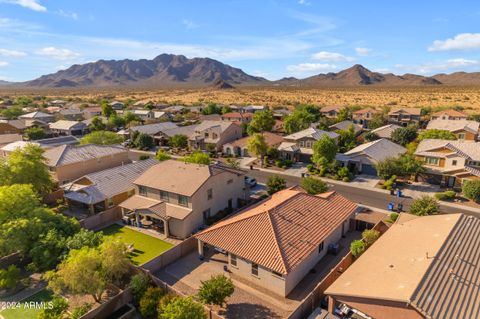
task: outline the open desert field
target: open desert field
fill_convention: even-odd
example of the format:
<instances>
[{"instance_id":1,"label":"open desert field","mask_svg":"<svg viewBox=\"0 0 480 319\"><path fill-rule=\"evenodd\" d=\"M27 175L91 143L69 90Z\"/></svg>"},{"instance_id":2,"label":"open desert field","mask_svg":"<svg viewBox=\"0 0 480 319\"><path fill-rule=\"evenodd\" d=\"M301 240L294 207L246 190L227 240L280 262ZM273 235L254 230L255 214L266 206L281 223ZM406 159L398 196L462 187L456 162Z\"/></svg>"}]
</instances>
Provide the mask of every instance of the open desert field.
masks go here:
<instances>
[{"instance_id":1,"label":"open desert field","mask_svg":"<svg viewBox=\"0 0 480 319\"><path fill-rule=\"evenodd\" d=\"M39 96L45 96L51 98L70 98L74 100L95 100L102 98L125 100L130 99L135 101L142 100L150 100L161 103L195 105L211 102L222 104L259 104L272 106L283 105L292 105L307 103L323 106L328 105L394 106L423 107L427 106L434 107L445 107L462 106L473 111L480 108L480 87L445 87L407 87L403 88L373 87L331 88L302 88L280 87L241 87L233 89L215 90L207 88L199 89L172 89L168 90L120 88L51 89L34 89L4 88L0 89L0 96L18 96L22 95Z\"/></svg>"}]
</instances>

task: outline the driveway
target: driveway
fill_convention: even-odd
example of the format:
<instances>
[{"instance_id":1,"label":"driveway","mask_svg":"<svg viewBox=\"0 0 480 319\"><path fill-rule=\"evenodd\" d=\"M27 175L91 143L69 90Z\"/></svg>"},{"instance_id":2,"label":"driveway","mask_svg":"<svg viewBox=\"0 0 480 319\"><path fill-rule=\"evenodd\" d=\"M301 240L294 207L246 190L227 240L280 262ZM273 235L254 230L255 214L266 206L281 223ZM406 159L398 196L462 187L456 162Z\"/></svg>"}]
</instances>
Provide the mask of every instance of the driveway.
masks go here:
<instances>
[{"instance_id":1,"label":"driveway","mask_svg":"<svg viewBox=\"0 0 480 319\"><path fill-rule=\"evenodd\" d=\"M375 176L367 175L357 175L354 180L349 183L353 186L364 187L368 187L373 188L377 185L380 180L380 178Z\"/></svg>"}]
</instances>

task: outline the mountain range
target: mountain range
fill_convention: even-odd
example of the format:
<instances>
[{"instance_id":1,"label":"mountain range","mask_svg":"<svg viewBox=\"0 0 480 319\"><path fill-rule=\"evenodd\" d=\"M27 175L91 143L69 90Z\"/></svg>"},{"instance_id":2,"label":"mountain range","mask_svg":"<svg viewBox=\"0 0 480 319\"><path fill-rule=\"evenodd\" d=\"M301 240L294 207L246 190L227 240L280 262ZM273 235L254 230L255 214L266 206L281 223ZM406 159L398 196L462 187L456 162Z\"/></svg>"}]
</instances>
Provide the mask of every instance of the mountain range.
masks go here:
<instances>
[{"instance_id":1,"label":"mountain range","mask_svg":"<svg viewBox=\"0 0 480 319\"><path fill-rule=\"evenodd\" d=\"M47 88L105 87L149 87L156 88L179 87L210 87L216 89L229 89L238 86L284 86L307 87L345 87L368 86L430 86L453 85L480 85L480 72L470 73L460 72L430 76L425 76L412 74L396 75L392 73L385 74L371 71L359 64L336 73L319 74L302 79L291 77L285 78L275 81L270 81L264 78L250 75L239 69L210 58L187 58L182 55L162 54L151 60L144 59L138 60L101 60L89 63L73 65L67 69L43 76L31 81L14 83L10 82L0 81L0 86L13 86Z\"/></svg>"}]
</instances>

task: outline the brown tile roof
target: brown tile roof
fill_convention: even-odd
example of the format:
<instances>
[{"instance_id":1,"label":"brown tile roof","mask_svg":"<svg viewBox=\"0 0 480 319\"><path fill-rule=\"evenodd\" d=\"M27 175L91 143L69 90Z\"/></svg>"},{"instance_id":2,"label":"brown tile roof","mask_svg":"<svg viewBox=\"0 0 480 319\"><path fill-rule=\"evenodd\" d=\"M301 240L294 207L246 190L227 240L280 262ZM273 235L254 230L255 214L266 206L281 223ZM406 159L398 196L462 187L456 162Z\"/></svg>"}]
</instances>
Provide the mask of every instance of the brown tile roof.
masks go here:
<instances>
[{"instance_id":1,"label":"brown tile roof","mask_svg":"<svg viewBox=\"0 0 480 319\"><path fill-rule=\"evenodd\" d=\"M138 195L134 195L121 203L119 206L126 209L130 210L143 209L147 209L160 204L162 203L161 201L142 196Z\"/></svg>"},{"instance_id":2,"label":"brown tile roof","mask_svg":"<svg viewBox=\"0 0 480 319\"><path fill-rule=\"evenodd\" d=\"M465 117L469 116L467 114L456 110L450 109L448 110L440 111L432 114L432 116L438 116L447 115L453 117Z\"/></svg>"},{"instance_id":3,"label":"brown tile roof","mask_svg":"<svg viewBox=\"0 0 480 319\"><path fill-rule=\"evenodd\" d=\"M195 236L199 240L220 248L277 272L284 274L288 274L316 249L318 249L318 245L323 241L356 210L357 205L335 192L324 193L316 196L307 194L301 191L288 189L276 193L270 198L249 209L218 223Z\"/></svg>"},{"instance_id":4,"label":"brown tile roof","mask_svg":"<svg viewBox=\"0 0 480 319\"><path fill-rule=\"evenodd\" d=\"M253 117L253 113L242 113L244 114L237 112L229 112L231 113L226 113L222 115L222 118L249 118Z\"/></svg>"},{"instance_id":5,"label":"brown tile roof","mask_svg":"<svg viewBox=\"0 0 480 319\"><path fill-rule=\"evenodd\" d=\"M353 114L357 114L361 115L359 114L373 113L377 113L379 112L372 108L363 108L365 109L361 109L353 112Z\"/></svg>"},{"instance_id":6,"label":"brown tile roof","mask_svg":"<svg viewBox=\"0 0 480 319\"><path fill-rule=\"evenodd\" d=\"M166 160L152 167L134 181L135 184L149 187L155 189L162 190L187 196L191 196L212 176L223 173L236 174L243 174L243 172L216 165L206 165L187 163L175 160Z\"/></svg>"},{"instance_id":7,"label":"brown tile roof","mask_svg":"<svg viewBox=\"0 0 480 319\"><path fill-rule=\"evenodd\" d=\"M278 145L283 141L283 137L279 135L269 132L263 132L262 134L264 137L265 141L268 146L273 146ZM243 147L247 146L250 136L249 136L242 138L230 143L233 146L239 147Z\"/></svg>"},{"instance_id":8,"label":"brown tile roof","mask_svg":"<svg viewBox=\"0 0 480 319\"><path fill-rule=\"evenodd\" d=\"M421 113L421 109L419 108L415 108L399 107L401 108L396 108L392 109L389 113L389 115L397 113L404 113L412 115L420 115Z\"/></svg>"}]
</instances>

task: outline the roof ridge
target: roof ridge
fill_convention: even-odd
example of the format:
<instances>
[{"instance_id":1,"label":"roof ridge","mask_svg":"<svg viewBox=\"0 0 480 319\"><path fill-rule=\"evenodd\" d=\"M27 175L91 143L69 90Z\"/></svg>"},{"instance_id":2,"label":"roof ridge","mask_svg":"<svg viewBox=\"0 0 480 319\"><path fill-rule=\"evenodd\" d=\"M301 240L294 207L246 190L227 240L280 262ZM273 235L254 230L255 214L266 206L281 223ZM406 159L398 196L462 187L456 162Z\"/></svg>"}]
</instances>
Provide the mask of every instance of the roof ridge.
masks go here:
<instances>
[{"instance_id":1,"label":"roof ridge","mask_svg":"<svg viewBox=\"0 0 480 319\"><path fill-rule=\"evenodd\" d=\"M281 205L285 203L285 201L282 202L282 203L266 211L267 215L267 219L268 219L272 234L274 238L274 242L276 249L277 247L277 252L281 259L281 262L284 274L288 273L286 261L283 254L279 244L279 239L275 230L270 212L275 210ZM301 193L298 193L293 196L288 199L290 199L296 197L296 196Z\"/></svg>"}]
</instances>

